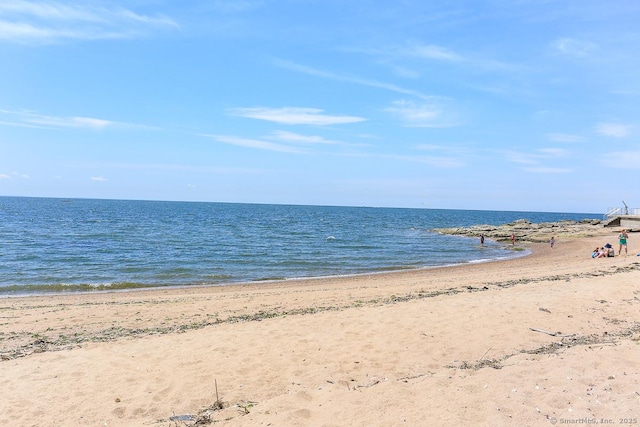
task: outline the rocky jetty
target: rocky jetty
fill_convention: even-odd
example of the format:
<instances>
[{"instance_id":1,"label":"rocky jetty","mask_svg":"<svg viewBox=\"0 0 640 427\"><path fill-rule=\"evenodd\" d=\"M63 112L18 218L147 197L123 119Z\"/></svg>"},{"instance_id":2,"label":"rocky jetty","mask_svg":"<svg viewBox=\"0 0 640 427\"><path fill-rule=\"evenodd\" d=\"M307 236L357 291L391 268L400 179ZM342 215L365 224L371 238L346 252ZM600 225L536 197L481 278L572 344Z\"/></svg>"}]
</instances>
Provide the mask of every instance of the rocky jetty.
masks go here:
<instances>
[{"instance_id":1,"label":"rocky jetty","mask_svg":"<svg viewBox=\"0 0 640 427\"><path fill-rule=\"evenodd\" d=\"M604 225L603 221L592 219L587 219L579 221L569 220L564 220L555 222L533 223L527 219L520 219L510 223L499 225L476 225L468 227L442 228L433 229L433 231L444 234L455 235L461 235L471 237L479 237L484 234L485 238L501 242L510 242L511 236L514 233L518 242L548 242L552 237L559 238L589 237L599 235L603 233Z\"/></svg>"}]
</instances>

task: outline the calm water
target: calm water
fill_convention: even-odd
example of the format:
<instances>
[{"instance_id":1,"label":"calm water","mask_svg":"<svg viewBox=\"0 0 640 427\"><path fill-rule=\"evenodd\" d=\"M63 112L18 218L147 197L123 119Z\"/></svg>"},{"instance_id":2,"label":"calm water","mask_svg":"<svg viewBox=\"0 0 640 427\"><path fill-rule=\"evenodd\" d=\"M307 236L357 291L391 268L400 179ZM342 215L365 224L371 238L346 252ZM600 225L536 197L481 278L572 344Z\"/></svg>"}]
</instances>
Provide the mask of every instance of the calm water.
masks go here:
<instances>
[{"instance_id":1,"label":"calm water","mask_svg":"<svg viewBox=\"0 0 640 427\"><path fill-rule=\"evenodd\" d=\"M596 214L513 212L271 205L242 204L27 198L0 197L0 295L168 286L209 285L265 280L353 274L419 268L505 258L521 255L500 244L488 242L481 249L476 239L438 235L429 230L438 227L463 226L478 224L500 224L523 218L536 222L570 219L601 218Z\"/></svg>"}]
</instances>

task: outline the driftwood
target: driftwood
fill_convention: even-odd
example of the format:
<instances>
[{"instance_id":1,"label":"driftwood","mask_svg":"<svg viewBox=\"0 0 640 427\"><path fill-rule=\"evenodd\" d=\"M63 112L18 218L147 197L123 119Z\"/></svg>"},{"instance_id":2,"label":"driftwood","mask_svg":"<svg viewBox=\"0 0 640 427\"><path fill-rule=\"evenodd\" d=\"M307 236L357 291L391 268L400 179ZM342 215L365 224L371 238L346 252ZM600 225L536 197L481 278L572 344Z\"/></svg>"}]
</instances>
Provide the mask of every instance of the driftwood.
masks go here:
<instances>
[{"instance_id":1,"label":"driftwood","mask_svg":"<svg viewBox=\"0 0 640 427\"><path fill-rule=\"evenodd\" d=\"M559 332L549 332L544 330L533 328L529 328L531 331L543 333L548 335L556 337L556 336L561 337L569 337L573 335L564 335Z\"/></svg>"}]
</instances>

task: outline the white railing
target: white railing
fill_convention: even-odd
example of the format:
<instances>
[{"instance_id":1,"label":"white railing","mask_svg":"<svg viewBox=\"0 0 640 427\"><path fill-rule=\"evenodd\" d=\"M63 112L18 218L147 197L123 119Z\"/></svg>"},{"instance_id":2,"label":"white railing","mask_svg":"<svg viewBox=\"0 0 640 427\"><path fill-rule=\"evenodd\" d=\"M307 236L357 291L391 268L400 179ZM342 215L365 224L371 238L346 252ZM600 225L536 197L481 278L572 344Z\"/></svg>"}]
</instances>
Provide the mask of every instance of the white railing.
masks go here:
<instances>
[{"instance_id":1,"label":"white railing","mask_svg":"<svg viewBox=\"0 0 640 427\"><path fill-rule=\"evenodd\" d=\"M633 208L623 207L625 208L617 207L612 208L608 208L604 215L604 219L609 219L613 218L617 216L626 215L640 215L640 208Z\"/></svg>"},{"instance_id":2,"label":"white railing","mask_svg":"<svg viewBox=\"0 0 640 427\"><path fill-rule=\"evenodd\" d=\"M608 208L604 216L605 219L612 218L616 216L621 215L621 212L623 212L622 208L617 207L615 208Z\"/></svg>"}]
</instances>

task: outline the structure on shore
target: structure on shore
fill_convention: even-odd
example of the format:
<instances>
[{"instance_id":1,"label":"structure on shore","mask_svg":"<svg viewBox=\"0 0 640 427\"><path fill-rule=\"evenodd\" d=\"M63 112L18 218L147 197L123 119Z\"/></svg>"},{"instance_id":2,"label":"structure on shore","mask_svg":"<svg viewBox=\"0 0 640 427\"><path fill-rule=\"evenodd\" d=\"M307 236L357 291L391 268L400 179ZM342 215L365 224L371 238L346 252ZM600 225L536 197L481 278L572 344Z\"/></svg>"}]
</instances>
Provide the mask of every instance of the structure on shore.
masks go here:
<instances>
[{"instance_id":1,"label":"structure on shore","mask_svg":"<svg viewBox=\"0 0 640 427\"><path fill-rule=\"evenodd\" d=\"M640 228L640 208L629 208L623 200L624 207L609 208L604 216L604 227L623 227L629 229Z\"/></svg>"}]
</instances>

